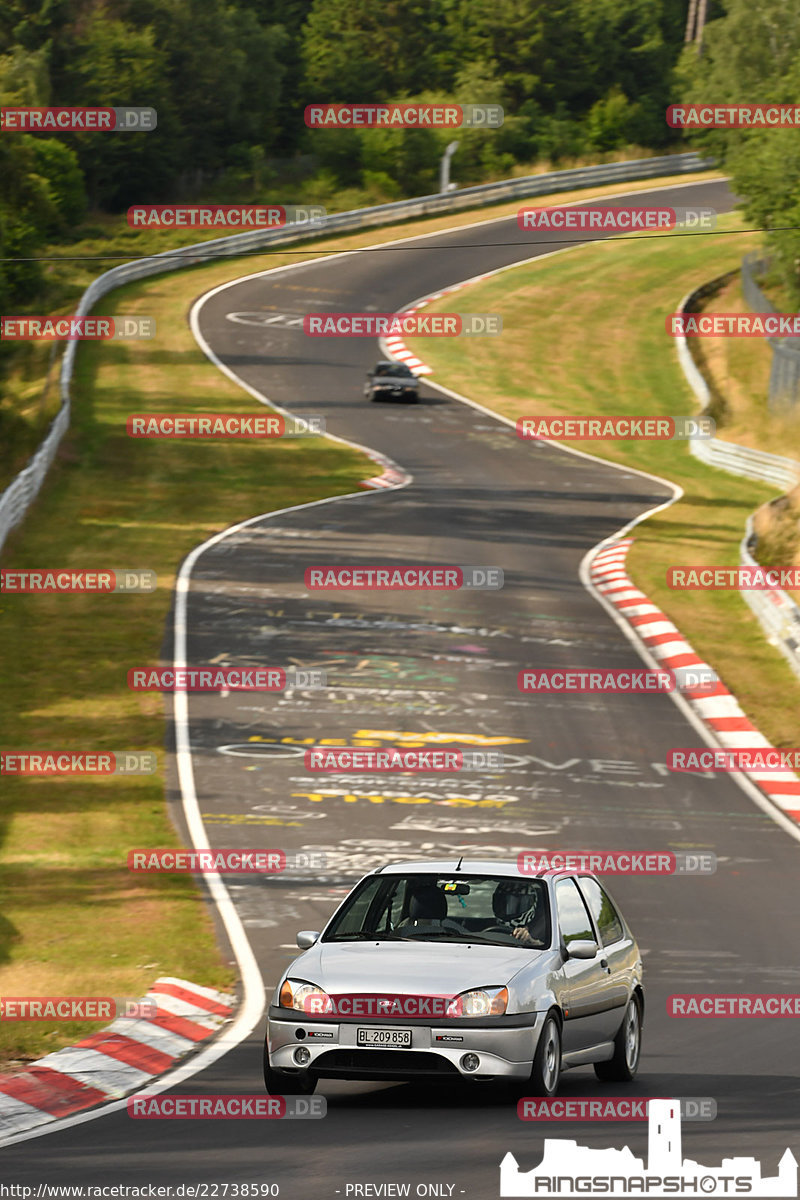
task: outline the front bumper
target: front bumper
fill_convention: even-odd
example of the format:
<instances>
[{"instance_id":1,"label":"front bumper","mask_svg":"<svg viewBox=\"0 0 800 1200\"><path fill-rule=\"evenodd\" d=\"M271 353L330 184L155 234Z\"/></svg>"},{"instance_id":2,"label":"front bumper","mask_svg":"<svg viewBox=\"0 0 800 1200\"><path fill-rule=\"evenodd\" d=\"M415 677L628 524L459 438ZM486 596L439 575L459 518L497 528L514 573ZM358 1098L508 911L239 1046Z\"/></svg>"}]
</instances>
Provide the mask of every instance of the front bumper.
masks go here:
<instances>
[{"instance_id":1,"label":"front bumper","mask_svg":"<svg viewBox=\"0 0 800 1200\"><path fill-rule=\"evenodd\" d=\"M408 1079L422 1077L526 1080L530 1075L535 1051L546 1014L542 1012L499 1018L491 1024L455 1020L433 1023L418 1019L382 1020L368 1019L310 1020L302 1015L270 1007L267 1028L267 1046L272 1069L294 1071L301 1069L293 1056L296 1049L302 1045L312 1055L302 1069L314 1072L323 1078L350 1079ZM409 1048L364 1047L357 1044L358 1028L411 1029L411 1044ZM478 1069L465 1070L460 1060L469 1053L479 1058Z\"/></svg>"},{"instance_id":2,"label":"front bumper","mask_svg":"<svg viewBox=\"0 0 800 1200\"><path fill-rule=\"evenodd\" d=\"M377 397L387 399L417 400L419 391L415 388L404 387L400 388L388 387L382 387L373 389L373 394Z\"/></svg>"}]
</instances>

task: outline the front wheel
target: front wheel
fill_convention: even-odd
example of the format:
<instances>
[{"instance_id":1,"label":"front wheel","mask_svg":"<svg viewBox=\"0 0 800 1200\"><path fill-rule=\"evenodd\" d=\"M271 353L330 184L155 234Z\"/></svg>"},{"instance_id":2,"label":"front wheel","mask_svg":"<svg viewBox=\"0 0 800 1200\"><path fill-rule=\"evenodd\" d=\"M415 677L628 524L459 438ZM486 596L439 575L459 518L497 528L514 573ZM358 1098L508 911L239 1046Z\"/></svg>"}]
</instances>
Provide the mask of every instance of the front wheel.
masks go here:
<instances>
[{"instance_id":1,"label":"front wheel","mask_svg":"<svg viewBox=\"0 0 800 1200\"><path fill-rule=\"evenodd\" d=\"M561 1036L559 1023L554 1014L550 1013L546 1018L539 1039L534 1057L529 1085L530 1095L550 1097L555 1095L559 1086L561 1071Z\"/></svg>"},{"instance_id":2,"label":"front wheel","mask_svg":"<svg viewBox=\"0 0 800 1200\"><path fill-rule=\"evenodd\" d=\"M299 1071L293 1074L284 1073L273 1070L270 1064L266 1045L264 1051L264 1079L266 1091L271 1095L311 1095L315 1090L319 1078L312 1071Z\"/></svg>"},{"instance_id":3,"label":"front wheel","mask_svg":"<svg viewBox=\"0 0 800 1200\"><path fill-rule=\"evenodd\" d=\"M628 1082L634 1079L638 1069L641 1049L641 1005L638 997L633 995L627 1005L622 1023L614 1041L614 1055L610 1060L594 1064L594 1070L597 1078L604 1082Z\"/></svg>"}]
</instances>

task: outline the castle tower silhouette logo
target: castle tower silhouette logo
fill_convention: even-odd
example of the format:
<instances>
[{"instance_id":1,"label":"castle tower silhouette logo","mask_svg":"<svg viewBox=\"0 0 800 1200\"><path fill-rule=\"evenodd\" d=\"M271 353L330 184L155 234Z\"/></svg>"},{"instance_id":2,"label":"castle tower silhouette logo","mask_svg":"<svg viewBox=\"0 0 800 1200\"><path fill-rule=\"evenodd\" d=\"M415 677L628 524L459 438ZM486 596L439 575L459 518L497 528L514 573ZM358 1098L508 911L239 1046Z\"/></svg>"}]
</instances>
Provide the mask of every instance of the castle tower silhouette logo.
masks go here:
<instances>
[{"instance_id":1,"label":"castle tower silhouette logo","mask_svg":"<svg viewBox=\"0 0 800 1200\"><path fill-rule=\"evenodd\" d=\"M724 1158L720 1167L707 1168L692 1160L682 1158L680 1104L677 1099L650 1100L647 1166L626 1147L621 1150L584 1148L571 1139L545 1139L542 1163L529 1172L520 1172L517 1161L509 1151L500 1164L500 1197L562 1197L597 1194L608 1196L636 1195L649 1197L706 1196L798 1197L798 1162L788 1147L780 1160L776 1176L764 1178L757 1158Z\"/></svg>"}]
</instances>

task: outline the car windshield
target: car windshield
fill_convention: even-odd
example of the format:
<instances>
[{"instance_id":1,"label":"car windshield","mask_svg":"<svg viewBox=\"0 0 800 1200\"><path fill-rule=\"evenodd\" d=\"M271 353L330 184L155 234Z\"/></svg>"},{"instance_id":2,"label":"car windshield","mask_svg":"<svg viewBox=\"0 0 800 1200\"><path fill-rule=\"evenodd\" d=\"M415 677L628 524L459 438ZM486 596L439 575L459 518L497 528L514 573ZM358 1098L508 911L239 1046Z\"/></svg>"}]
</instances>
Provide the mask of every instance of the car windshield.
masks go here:
<instances>
[{"instance_id":1,"label":"car windshield","mask_svg":"<svg viewBox=\"0 0 800 1200\"><path fill-rule=\"evenodd\" d=\"M374 374L378 376L402 377L404 378L413 377L413 373L405 364L399 363L382 363L377 365Z\"/></svg>"},{"instance_id":2,"label":"car windshield","mask_svg":"<svg viewBox=\"0 0 800 1200\"><path fill-rule=\"evenodd\" d=\"M489 944L539 950L550 946L551 928L547 888L543 880L495 875L454 875L411 873L369 876L352 892L323 935L322 942L376 939Z\"/></svg>"}]
</instances>

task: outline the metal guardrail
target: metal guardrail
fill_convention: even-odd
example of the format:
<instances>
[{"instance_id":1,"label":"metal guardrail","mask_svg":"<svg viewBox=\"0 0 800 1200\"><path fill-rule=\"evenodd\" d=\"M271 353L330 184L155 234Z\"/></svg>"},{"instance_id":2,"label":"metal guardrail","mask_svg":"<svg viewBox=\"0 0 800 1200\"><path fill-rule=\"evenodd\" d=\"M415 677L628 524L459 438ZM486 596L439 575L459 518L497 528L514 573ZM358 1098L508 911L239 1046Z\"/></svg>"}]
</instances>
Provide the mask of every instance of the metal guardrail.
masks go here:
<instances>
[{"instance_id":1,"label":"metal guardrail","mask_svg":"<svg viewBox=\"0 0 800 1200\"><path fill-rule=\"evenodd\" d=\"M800 464L794 460L741 446L715 438L710 439L692 438L689 442L690 453L707 464L734 474L769 484L783 493L800 485ZM742 590L741 595L758 620L770 643L781 651L795 674L800 679L800 609L784 590L777 589L761 591ZM685 337L679 336L677 340L678 356L685 375L704 412L712 398L707 383L694 362ZM678 311L694 311L697 303L728 280L734 272L714 280L691 292L681 301ZM739 550L740 563L749 566L759 565L753 554L757 540L750 515Z\"/></svg>"},{"instance_id":2,"label":"metal guardrail","mask_svg":"<svg viewBox=\"0 0 800 1200\"><path fill-rule=\"evenodd\" d=\"M772 359L768 392L768 407L775 412L785 412L794 408L800 400L800 350L782 338L766 338L772 350ZM764 273L770 264L756 251L743 256L741 272L743 292L750 311L762 313L773 313L778 311L756 282L756 276Z\"/></svg>"},{"instance_id":3,"label":"metal guardrail","mask_svg":"<svg viewBox=\"0 0 800 1200\"><path fill-rule=\"evenodd\" d=\"M187 246L116 267L97 277L84 292L73 315L87 315L99 298L123 284L143 279L152 275L224 257L252 253L268 247L395 222L404 219L446 213L512 199L531 197L608 183L644 180L661 176L702 171L715 165L694 152L560 171L477 186L442 195L427 196L331 215L312 227L252 231ZM70 385L75 364L76 342L68 342L61 361L60 382L61 407L42 443L24 468L0 496L0 550L9 532L22 521L39 491L70 421Z\"/></svg>"}]
</instances>

